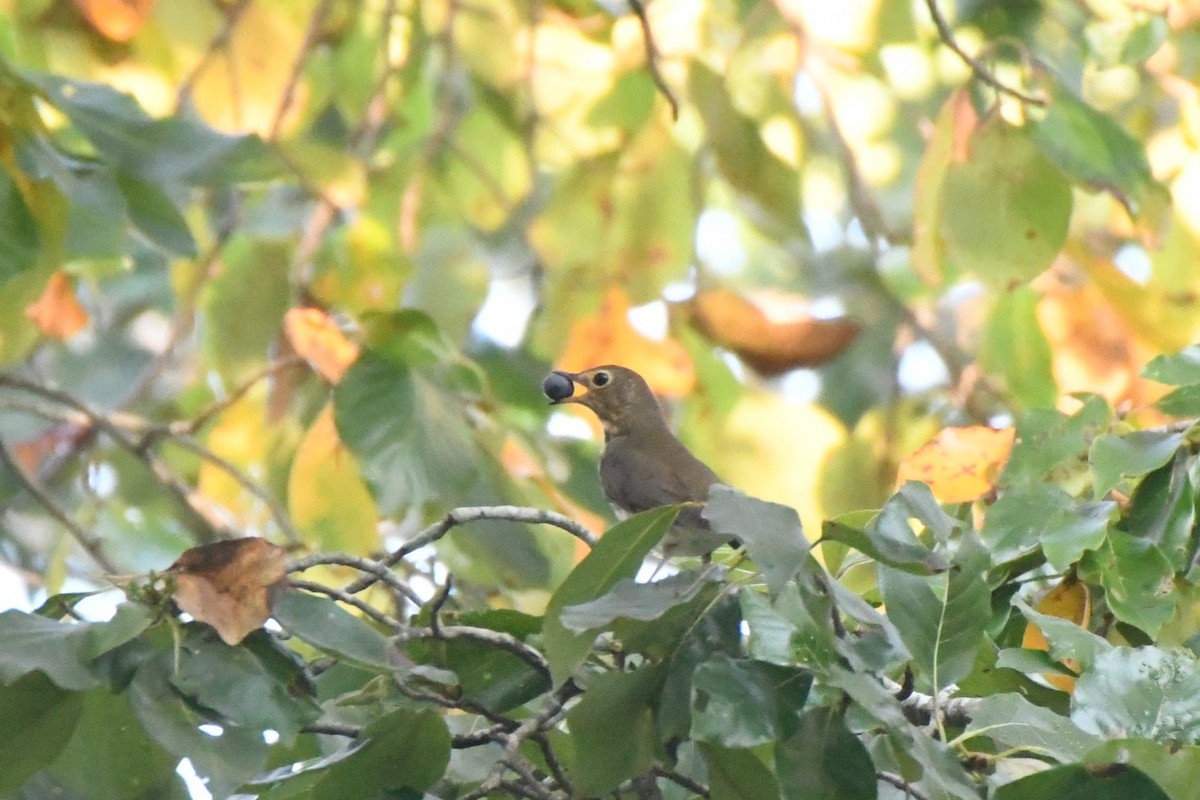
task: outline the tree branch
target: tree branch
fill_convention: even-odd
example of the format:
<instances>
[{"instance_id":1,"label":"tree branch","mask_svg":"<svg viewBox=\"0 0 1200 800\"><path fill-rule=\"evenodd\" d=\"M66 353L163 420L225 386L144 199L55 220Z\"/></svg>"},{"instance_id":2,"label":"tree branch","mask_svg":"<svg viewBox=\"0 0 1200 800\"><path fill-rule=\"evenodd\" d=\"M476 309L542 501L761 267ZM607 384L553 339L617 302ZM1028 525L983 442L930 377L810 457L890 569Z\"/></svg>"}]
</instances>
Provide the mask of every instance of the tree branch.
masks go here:
<instances>
[{"instance_id":1,"label":"tree branch","mask_svg":"<svg viewBox=\"0 0 1200 800\"><path fill-rule=\"evenodd\" d=\"M1047 104L1047 99L1028 94L1001 81L992 74L983 64L968 53L959 45L947 21L941 12L936 0L924 0L937 30L940 40L968 66L977 79L1001 93L1006 94L1028 104L1044 108Z\"/></svg>"},{"instance_id":2,"label":"tree branch","mask_svg":"<svg viewBox=\"0 0 1200 800\"><path fill-rule=\"evenodd\" d=\"M673 120L678 121L680 109L680 104L672 90L666 82L659 68L659 63L661 59L642 0L629 0L630 5L640 24L643 32L647 62L647 69L654 84L667 101L671 109Z\"/></svg>"}]
</instances>

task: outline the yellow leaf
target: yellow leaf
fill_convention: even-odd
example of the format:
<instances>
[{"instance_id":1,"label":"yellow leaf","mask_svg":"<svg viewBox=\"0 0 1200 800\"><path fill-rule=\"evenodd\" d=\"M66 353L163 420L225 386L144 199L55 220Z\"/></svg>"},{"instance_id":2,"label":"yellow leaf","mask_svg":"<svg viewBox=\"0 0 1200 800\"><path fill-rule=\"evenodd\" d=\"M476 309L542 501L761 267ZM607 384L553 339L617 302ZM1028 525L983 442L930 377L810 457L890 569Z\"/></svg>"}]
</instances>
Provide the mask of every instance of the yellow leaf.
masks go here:
<instances>
[{"instance_id":1,"label":"yellow leaf","mask_svg":"<svg viewBox=\"0 0 1200 800\"><path fill-rule=\"evenodd\" d=\"M922 481L929 485L935 497L942 503L970 502L991 491L1007 459L1015 437L1015 429L994 430L984 426L943 429L929 442L901 461L897 476L897 486L909 480Z\"/></svg>"},{"instance_id":2,"label":"yellow leaf","mask_svg":"<svg viewBox=\"0 0 1200 800\"><path fill-rule=\"evenodd\" d=\"M296 353L303 357L319 374L331 383L337 383L347 369L359 356L359 347L347 338L333 320L322 310L315 308L292 308L287 311L284 318L284 330Z\"/></svg>"},{"instance_id":3,"label":"yellow leaf","mask_svg":"<svg viewBox=\"0 0 1200 800\"><path fill-rule=\"evenodd\" d=\"M378 549L380 543L377 531L378 511L362 477L355 458L340 440L335 427L331 404L327 405L318 416L301 441L292 463L288 484L288 507L293 522L315 548L364 555Z\"/></svg>"},{"instance_id":4,"label":"yellow leaf","mask_svg":"<svg viewBox=\"0 0 1200 800\"><path fill-rule=\"evenodd\" d=\"M1077 577L1072 574L1066 577L1045 596L1035 607L1038 612L1070 621L1086 629L1090 621L1090 599L1086 586L1079 581ZM1048 650L1048 643L1042 631L1032 622L1028 622L1021 646L1027 649ZM1065 692L1073 692L1076 680L1072 677L1055 673L1046 673L1043 677L1052 685ZM1060 663L1076 672L1079 668L1078 662L1072 659L1065 659Z\"/></svg>"},{"instance_id":5,"label":"yellow leaf","mask_svg":"<svg viewBox=\"0 0 1200 800\"><path fill-rule=\"evenodd\" d=\"M25 317L33 323L42 334L60 340L70 339L87 325L89 317L78 301L73 280L67 273L60 270L53 273L45 289L39 298L25 309Z\"/></svg>"}]
</instances>

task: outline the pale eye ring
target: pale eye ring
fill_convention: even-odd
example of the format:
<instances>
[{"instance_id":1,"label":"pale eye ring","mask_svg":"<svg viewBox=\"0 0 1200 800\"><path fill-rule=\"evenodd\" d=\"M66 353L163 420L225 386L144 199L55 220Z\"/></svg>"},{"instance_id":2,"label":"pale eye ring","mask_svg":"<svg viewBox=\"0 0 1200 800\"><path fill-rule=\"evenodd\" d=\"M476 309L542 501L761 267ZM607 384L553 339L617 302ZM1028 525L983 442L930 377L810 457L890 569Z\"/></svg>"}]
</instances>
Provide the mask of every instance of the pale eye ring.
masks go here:
<instances>
[{"instance_id":1,"label":"pale eye ring","mask_svg":"<svg viewBox=\"0 0 1200 800\"><path fill-rule=\"evenodd\" d=\"M611 377L609 373L605 371L602 371L595 374L592 378L592 384L597 387L601 387L604 386L610 382Z\"/></svg>"}]
</instances>

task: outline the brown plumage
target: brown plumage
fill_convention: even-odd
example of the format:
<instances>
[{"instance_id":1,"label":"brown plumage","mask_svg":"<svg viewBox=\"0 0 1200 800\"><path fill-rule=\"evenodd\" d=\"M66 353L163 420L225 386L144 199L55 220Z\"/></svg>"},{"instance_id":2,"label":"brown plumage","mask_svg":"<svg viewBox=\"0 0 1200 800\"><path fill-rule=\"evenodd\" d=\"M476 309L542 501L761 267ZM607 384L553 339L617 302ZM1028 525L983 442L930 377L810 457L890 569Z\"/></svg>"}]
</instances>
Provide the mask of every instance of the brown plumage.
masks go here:
<instances>
[{"instance_id":1,"label":"brown plumage","mask_svg":"<svg viewBox=\"0 0 1200 800\"><path fill-rule=\"evenodd\" d=\"M599 466L601 487L620 517L662 506L685 502L706 502L710 486L722 482L708 466L691 454L669 429L656 398L643 378L631 369L606 364L578 373L554 372L547 379L543 387L554 404L576 403L591 409L599 418L605 434L605 447ZM713 532L697 506L682 510L664 540L662 548L665 555L706 555L730 539ZM572 388L564 379L586 388L585 394L562 396Z\"/></svg>"}]
</instances>

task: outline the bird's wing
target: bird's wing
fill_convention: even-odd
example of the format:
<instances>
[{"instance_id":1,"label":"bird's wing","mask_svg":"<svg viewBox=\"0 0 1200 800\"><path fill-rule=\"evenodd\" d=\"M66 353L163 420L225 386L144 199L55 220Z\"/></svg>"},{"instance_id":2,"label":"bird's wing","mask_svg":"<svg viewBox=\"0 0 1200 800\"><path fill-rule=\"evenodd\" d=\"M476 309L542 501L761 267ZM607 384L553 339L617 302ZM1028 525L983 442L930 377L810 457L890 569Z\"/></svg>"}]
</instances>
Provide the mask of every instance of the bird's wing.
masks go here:
<instances>
[{"instance_id":1,"label":"bird's wing","mask_svg":"<svg viewBox=\"0 0 1200 800\"><path fill-rule=\"evenodd\" d=\"M654 451L640 450L634 457L626 450L628 444L619 438L611 441L600 463L600 476L606 495L628 511L634 513L666 505L684 502L701 502L706 501L709 487L721 481L712 471L677 442ZM699 509L688 509L693 512L699 522Z\"/></svg>"}]
</instances>

